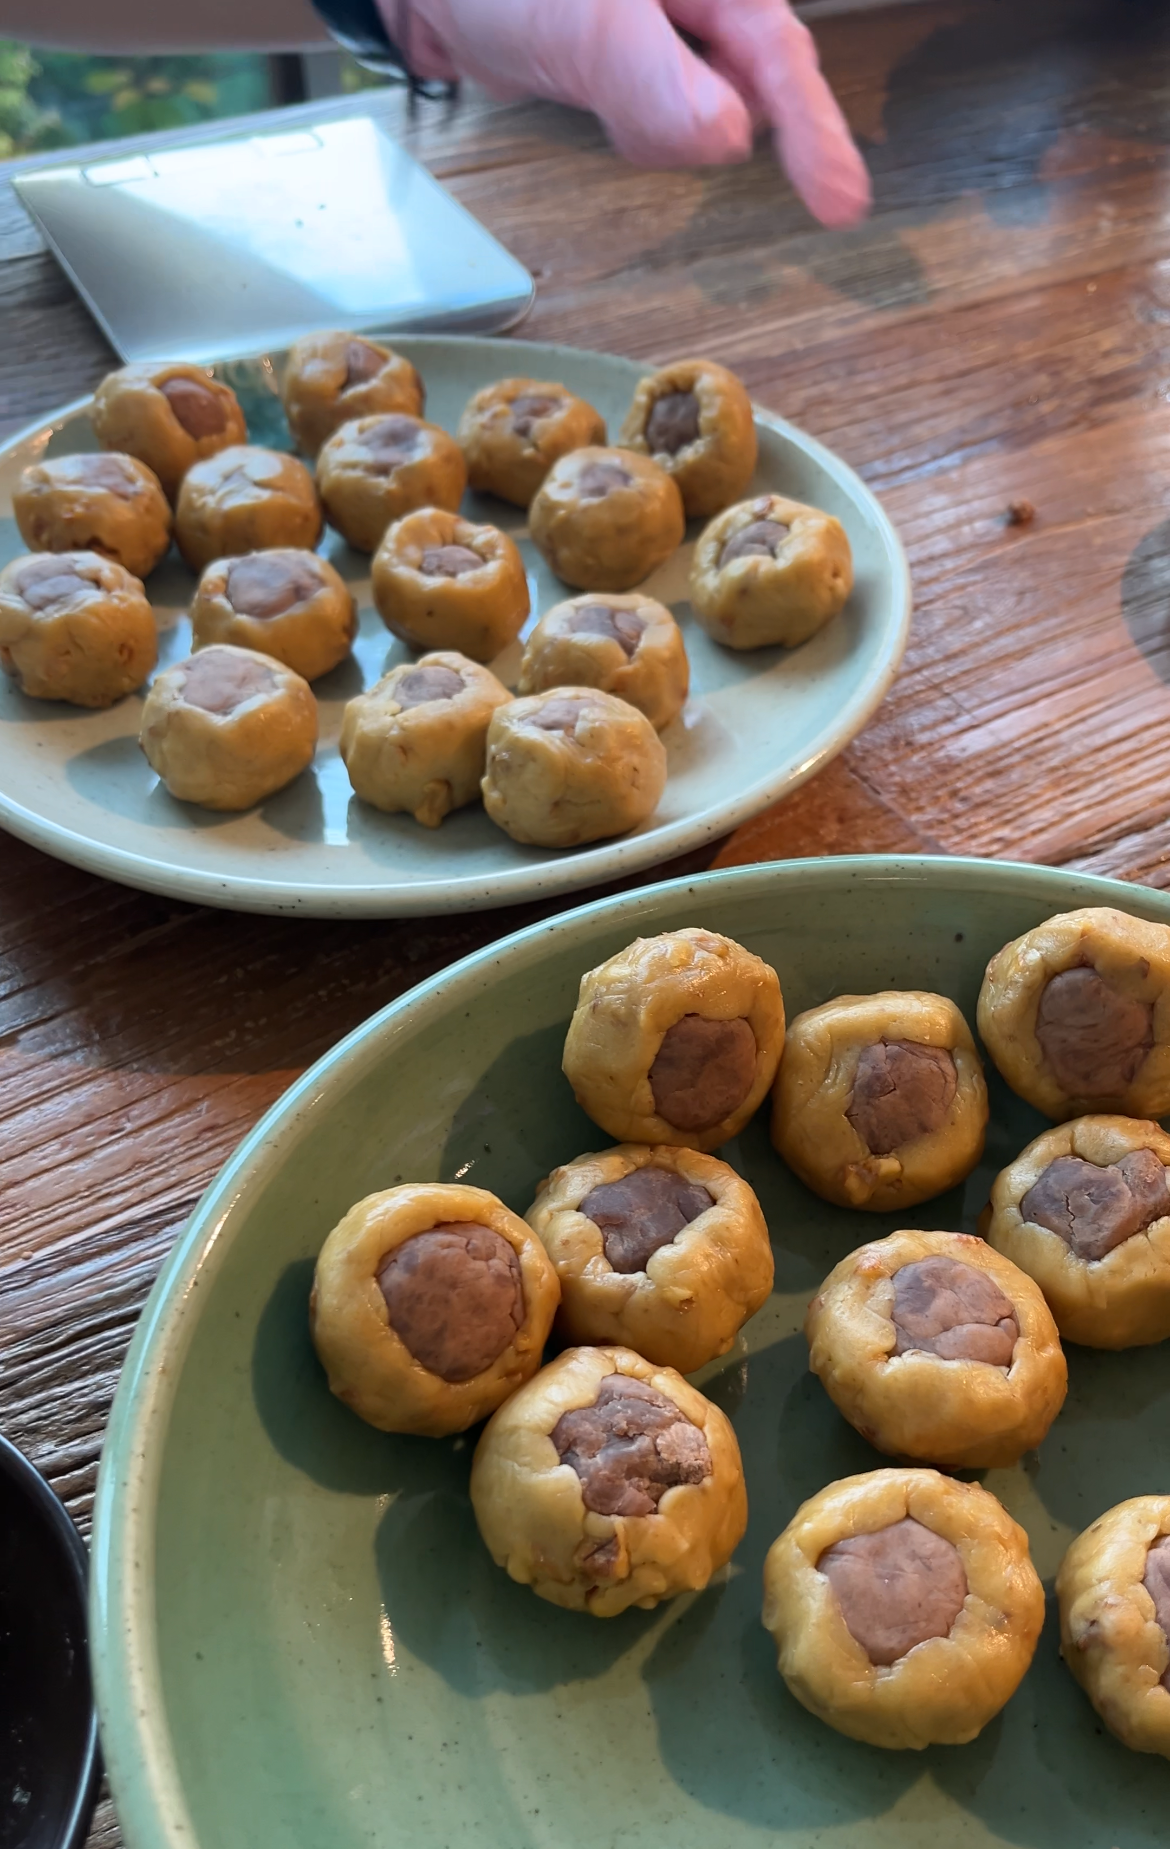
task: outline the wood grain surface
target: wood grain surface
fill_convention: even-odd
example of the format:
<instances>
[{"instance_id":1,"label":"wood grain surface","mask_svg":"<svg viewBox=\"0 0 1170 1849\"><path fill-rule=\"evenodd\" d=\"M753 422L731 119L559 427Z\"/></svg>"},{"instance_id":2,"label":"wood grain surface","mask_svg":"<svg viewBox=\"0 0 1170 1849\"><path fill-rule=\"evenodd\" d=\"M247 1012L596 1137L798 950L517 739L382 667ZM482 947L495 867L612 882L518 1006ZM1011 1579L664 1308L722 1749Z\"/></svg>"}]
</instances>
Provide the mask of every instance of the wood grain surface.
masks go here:
<instances>
[{"instance_id":1,"label":"wood grain surface","mask_svg":"<svg viewBox=\"0 0 1170 1849\"><path fill-rule=\"evenodd\" d=\"M697 350L737 367L755 396L839 450L880 494L908 545L917 601L905 668L869 729L823 774L684 868L791 856L897 850L1029 858L1170 885L1170 24L1140 0L927 3L820 22L821 54L873 166L877 207L864 228L834 235L813 228L763 150L749 166L700 174L641 173L616 160L589 119L545 106L499 107L473 97L402 120L403 139L537 274L540 300L524 332L656 360ZM541 907L432 921L346 924L230 916L132 893L57 864L4 836L0 899L0 1428L42 1467L84 1528L112 1389L143 1298L184 1217L235 1143L304 1066L370 1012L472 948L540 915ZM3 181L0 185L0 430L10 430L94 385L112 357ZM95 1820L95 1842L118 1840L108 1804ZM1011 525L1009 505L1025 500L1035 518Z\"/></svg>"}]
</instances>

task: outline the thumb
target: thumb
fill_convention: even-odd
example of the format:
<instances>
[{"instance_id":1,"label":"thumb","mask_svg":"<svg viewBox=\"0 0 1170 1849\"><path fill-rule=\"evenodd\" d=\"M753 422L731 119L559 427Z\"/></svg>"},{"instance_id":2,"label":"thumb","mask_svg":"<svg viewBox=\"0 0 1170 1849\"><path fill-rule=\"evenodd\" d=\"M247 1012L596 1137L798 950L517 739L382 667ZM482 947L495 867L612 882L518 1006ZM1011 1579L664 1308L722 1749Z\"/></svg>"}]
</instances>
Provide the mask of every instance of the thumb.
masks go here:
<instances>
[{"instance_id":1,"label":"thumb","mask_svg":"<svg viewBox=\"0 0 1170 1849\"><path fill-rule=\"evenodd\" d=\"M735 88L686 46L671 27L657 0L612 0L597 9L596 26L586 53L588 67L576 85L582 102L596 112L616 149L630 161L647 166L690 166L743 160L751 152L752 126L748 109Z\"/></svg>"}]
</instances>

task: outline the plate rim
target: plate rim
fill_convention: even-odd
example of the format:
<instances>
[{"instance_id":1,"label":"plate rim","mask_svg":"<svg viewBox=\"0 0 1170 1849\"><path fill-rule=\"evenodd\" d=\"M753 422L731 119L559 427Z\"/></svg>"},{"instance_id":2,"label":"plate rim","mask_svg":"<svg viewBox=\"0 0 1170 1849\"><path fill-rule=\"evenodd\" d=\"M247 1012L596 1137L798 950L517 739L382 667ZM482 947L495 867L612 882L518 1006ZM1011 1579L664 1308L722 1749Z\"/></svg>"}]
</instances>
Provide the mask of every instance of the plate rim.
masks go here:
<instances>
[{"instance_id":1,"label":"plate rim","mask_svg":"<svg viewBox=\"0 0 1170 1849\"><path fill-rule=\"evenodd\" d=\"M446 876L390 886L363 882L335 883L304 896L289 880L189 868L174 860L99 841L28 807L13 792L0 787L0 827L60 861L133 889L189 903L278 916L374 918L429 916L537 901L623 877L666 863L732 831L815 775L861 731L883 701L905 655L913 609L911 572L901 537L877 495L846 460L810 434L752 400L753 419L800 448L866 508L881 543L895 615L883 639L874 673L839 710L819 745L792 771L761 777L732 801L656 829L550 854L548 860L483 877ZM624 355L558 343L495 336L403 334L397 341L404 350L492 346L510 353L593 358L644 371L650 364ZM23 426L0 443L0 458L90 409L91 392ZM216 362L218 371L237 363L257 364L258 355L243 361Z\"/></svg>"},{"instance_id":2,"label":"plate rim","mask_svg":"<svg viewBox=\"0 0 1170 1849\"><path fill-rule=\"evenodd\" d=\"M154 1629L154 1503L163 1447L150 1441L164 1431L184 1357L198 1317L197 1286L232 1245L230 1221L246 1194L264 1179L309 1116L385 1053L403 1027L491 984L496 965L543 954L551 936L570 937L598 917L636 919L638 912L674 898L695 898L716 890L732 896L797 882L827 889L854 881L912 886L946 881L956 890L1012 889L1022 876L1052 890L1055 912L1075 889L1079 903L1140 904L1170 920L1170 892L1068 868L957 856L855 855L764 862L706 872L588 901L550 920L537 921L469 954L410 989L351 1030L296 1079L237 1146L199 1199L163 1264L142 1310L118 1382L102 1452L93 1510L89 1615L91 1664L107 1771L128 1849L201 1849L170 1745Z\"/></svg>"}]
</instances>

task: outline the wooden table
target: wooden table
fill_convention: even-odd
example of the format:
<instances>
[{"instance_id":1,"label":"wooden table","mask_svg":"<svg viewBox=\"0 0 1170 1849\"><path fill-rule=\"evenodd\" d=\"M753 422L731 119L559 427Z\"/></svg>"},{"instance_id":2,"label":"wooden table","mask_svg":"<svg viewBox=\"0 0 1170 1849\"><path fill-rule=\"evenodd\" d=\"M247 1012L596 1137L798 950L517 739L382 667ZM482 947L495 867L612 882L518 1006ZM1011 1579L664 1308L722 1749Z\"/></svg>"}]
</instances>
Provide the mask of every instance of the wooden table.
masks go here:
<instances>
[{"instance_id":1,"label":"wooden table","mask_svg":"<svg viewBox=\"0 0 1170 1849\"><path fill-rule=\"evenodd\" d=\"M1167 885L1170 850L1170 29L1143 0L933 1L823 21L823 59L874 168L877 207L863 229L834 236L814 229L763 153L747 168L653 175L622 166L587 119L543 106L499 108L474 99L402 122L406 142L535 271L541 293L527 333L657 360L706 352L738 369L754 396L833 445L882 496L910 551L918 607L907 662L876 720L823 775L686 866L858 851L952 852L1040 860ZM111 1393L143 1298L187 1213L236 1142L305 1065L370 1012L465 952L539 915L536 907L431 921L346 924L234 916L135 894L70 869L4 837L0 902L0 1428L34 1458L85 1526ZM0 430L10 430L94 385L113 358L4 184L0 188ZM117 1825L103 1805L94 1832L112 1845ZM1036 517L1011 525L1008 506L1025 500Z\"/></svg>"}]
</instances>

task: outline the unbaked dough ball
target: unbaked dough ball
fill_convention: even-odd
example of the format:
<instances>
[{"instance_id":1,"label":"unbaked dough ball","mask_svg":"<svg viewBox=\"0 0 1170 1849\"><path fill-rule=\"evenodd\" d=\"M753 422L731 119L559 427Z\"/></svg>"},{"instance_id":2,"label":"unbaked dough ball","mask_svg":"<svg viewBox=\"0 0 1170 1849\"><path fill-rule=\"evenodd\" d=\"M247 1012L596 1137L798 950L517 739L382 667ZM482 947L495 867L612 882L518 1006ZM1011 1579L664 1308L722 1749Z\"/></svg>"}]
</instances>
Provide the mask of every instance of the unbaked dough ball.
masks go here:
<instances>
[{"instance_id":1,"label":"unbaked dough ball","mask_svg":"<svg viewBox=\"0 0 1170 1849\"><path fill-rule=\"evenodd\" d=\"M746 1528L747 1502L738 1444L727 1416L671 1368L658 1368L627 1348L568 1349L511 1397L490 1421L475 1451L469 1490L480 1532L496 1564L552 1604L609 1618L635 1605L648 1608L681 1592L702 1589L730 1557Z\"/></svg>"},{"instance_id":2,"label":"unbaked dough ball","mask_svg":"<svg viewBox=\"0 0 1170 1849\"><path fill-rule=\"evenodd\" d=\"M985 1232L989 1242L1036 1281L1048 1303L1063 1337L1086 1346L1117 1349L1159 1342L1170 1336L1170 1138L1155 1122L1102 1115L1083 1117L1045 1132L995 1179Z\"/></svg>"},{"instance_id":3,"label":"unbaked dough ball","mask_svg":"<svg viewBox=\"0 0 1170 1849\"><path fill-rule=\"evenodd\" d=\"M960 1744L974 1739L1014 1693L1031 1662L1044 1618L1044 1593L1029 1556L1027 1536L988 1491L924 1468L887 1468L839 1480L805 1502L766 1556L763 1622L778 1646L779 1670L794 1697L821 1720L850 1737L883 1747L921 1749L933 1744Z\"/></svg>"},{"instance_id":4,"label":"unbaked dough ball","mask_svg":"<svg viewBox=\"0 0 1170 1849\"><path fill-rule=\"evenodd\" d=\"M447 814L478 799L484 767L487 731L493 713L512 697L489 670L454 651L427 653L416 663L398 664L372 688L347 703L341 729L340 752L357 796L387 813L407 812L424 825L436 828Z\"/></svg>"},{"instance_id":5,"label":"unbaked dough ball","mask_svg":"<svg viewBox=\"0 0 1170 1849\"><path fill-rule=\"evenodd\" d=\"M650 459L625 449L586 446L563 457L550 469L528 512L531 539L555 573L567 583L590 591L625 591L638 584L671 555L685 537L685 519L681 497L674 481Z\"/></svg>"},{"instance_id":6,"label":"unbaked dough ball","mask_svg":"<svg viewBox=\"0 0 1170 1849\"><path fill-rule=\"evenodd\" d=\"M374 553L390 524L420 507L457 511L466 485L466 466L457 442L439 427L400 412L359 418L341 426L324 444L318 456L317 478L328 521L356 550Z\"/></svg>"},{"instance_id":7,"label":"unbaked dough ball","mask_svg":"<svg viewBox=\"0 0 1170 1849\"><path fill-rule=\"evenodd\" d=\"M682 358L641 380L621 431L622 445L653 458L678 484L688 517L713 515L744 494L755 469L758 446L751 402L739 378L715 361Z\"/></svg>"},{"instance_id":8,"label":"unbaked dough ball","mask_svg":"<svg viewBox=\"0 0 1170 1849\"><path fill-rule=\"evenodd\" d=\"M301 451L314 457L322 445L341 425L361 417L397 412L421 417L426 396L420 375L410 361L382 344L347 331L326 331L303 337L292 344L281 382L281 397L292 434Z\"/></svg>"},{"instance_id":9,"label":"unbaked dough ball","mask_svg":"<svg viewBox=\"0 0 1170 1849\"><path fill-rule=\"evenodd\" d=\"M174 798L219 811L246 810L286 785L310 764L314 754L318 725L317 706L306 680L273 658L237 647L217 645L205 648L159 675L149 690L142 714L140 744L151 766Z\"/></svg>"},{"instance_id":10,"label":"unbaked dough ball","mask_svg":"<svg viewBox=\"0 0 1170 1849\"><path fill-rule=\"evenodd\" d=\"M193 464L227 447L247 442L245 418L233 391L202 368L185 362L158 363L146 362L125 367L108 375L97 388L91 412L92 425L103 449L121 451L139 459L154 472L169 500L173 503L184 475Z\"/></svg>"},{"instance_id":11,"label":"unbaked dough ball","mask_svg":"<svg viewBox=\"0 0 1170 1849\"><path fill-rule=\"evenodd\" d=\"M555 1273L538 1240L522 1220L487 1190L459 1184L422 1183L400 1185L361 1199L329 1234L318 1258L310 1306L312 1338L334 1394L380 1430L438 1436L464 1431L500 1406L537 1371L560 1294Z\"/></svg>"},{"instance_id":12,"label":"unbaked dough ball","mask_svg":"<svg viewBox=\"0 0 1170 1849\"><path fill-rule=\"evenodd\" d=\"M540 1188L526 1218L541 1239L557 1270L562 1296L557 1328L569 1342L624 1344L651 1361L689 1374L729 1349L743 1323L760 1308L771 1292L774 1268L766 1221L753 1191L731 1167L697 1151L673 1146L628 1145L581 1157L555 1170Z\"/></svg>"},{"instance_id":13,"label":"unbaked dough ball","mask_svg":"<svg viewBox=\"0 0 1170 1849\"><path fill-rule=\"evenodd\" d=\"M697 618L714 640L739 651L773 644L794 647L806 641L842 610L854 583L851 549L844 529L835 517L778 495L765 495L730 508L710 522L696 543L690 575L691 600Z\"/></svg>"},{"instance_id":14,"label":"unbaked dough ball","mask_svg":"<svg viewBox=\"0 0 1170 1849\"><path fill-rule=\"evenodd\" d=\"M84 550L99 553L116 561L139 580L148 576L170 547L171 511L157 479L150 469L130 455L87 453L46 459L23 470L12 498L13 512L21 536L33 551L67 552Z\"/></svg>"},{"instance_id":15,"label":"unbaked dough ball","mask_svg":"<svg viewBox=\"0 0 1170 1849\"><path fill-rule=\"evenodd\" d=\"M310 550L294 548L276 548L215 561L204 570L189 613L195 649L220 642L271 655L311 682L334 669L350 652L358 624L354 596L333 566Z\"/></svg>"},{"instance_id":16,"label":"unbaked dough ball","mask_svg":"<svg viewBox=\"0 0 1170 1849\"><path fill-rule=\"evenodd\" d=\"M738 1134L755 1113L773 1081L785 1044L784 1007L775 970L731 939L695 926L636 941L583 976L561 1063L579 1104L604 1130L626 1142L683 1146L709 1152Z\"/></svg>"},{"instance_id":17,"label":"unbaked dough ball","mask_svg":"<svg viewBox=\"0 0 1170 1849\"><path fill-rule=\"evenodd\" d=\"M312 478L302 462L291 456L263 448L245 445L227 448L190 468L182 483L176 507L175 536L180 552L192 570L201 572L212 561L275 548L313 549L322 531L322 515Z\"/></svg>"},{"instance_id":18,"label":"unbaked dough ball","mask_svg":"<svg viewBox=\"0 0 1170 1849\"><path fill-rule=\"evenodd\" d=\"M0 666L30 698L64 701L88 708L106 707L141 686L156 663L158 646L155 620L141 582L115 562L90 551L29 555L10 562L0 573Z\"/></svg>"},{"instance_id":19,"label":"unbaked dough ball","mask_svg":"<svg viewBox=\"0 0 1170 1849\"><path fill-rule=\"evenodd\" d=\"M467 465L469 486L527 508L555 461L577 448L606 443L605 419L589 404L560 384L510 377L479 390L468 403L459 422L458 437Z\"/></svg>"},{"instance_id":20,"label":"unbaked dough ball","mask_svg":"<svg viewBox=\"0 0 1170 1849\"><path fill-rule=\"evenodd\" d=\"M589 592L554 606L540 620L526 642L517 689L522 696L565 685L592 686L619 697L642 711L658 731L664 729L683 708L689 687L689 665L680 629L666 606L640 593L598 595Z\"/></svg>"},{"instance_id":21,"label":"unbaked dough ball","mask_svg":"<svg viewBox=\"0 0 1170 1849\"><path fill-rule=\"evenodd\" d=\"M794 1018L773 1100L771 1131L774 1147L809 1188L838 1205L882 1212L912 1206L950 1189L972 1171L982 1152L989 1105L981 1065L969 1030L958 1008L948 998L930 993L889 991L867 996L844 995Z\"/></svg>"},{"instance_id":22,"label":"unbaked dough ball","mask_svg":"<svg viewBox=\"0 0 1170 1849\"><path fill-rule=\"evenodd\" d=\"M1128 1499L1102 1515L1071 1544L1057 1573L1056 1588L1060 1612L1062 1658L1106 1725L1129 1749L1170 1757L1170 1495L1156 1494Z\"/></svg>"},{"instance_id":23,"label":"unbaked dough ball","mask_svg":"<svg viewBox=\"0 0 1170 1849\"><path fill-rule=\"evenodd\" d=\"M430 507L407 515L388 528L371 565L374 602L388 628L416 648L454 649L480 662L490 661L515 639L529 614L530 600L523 562L512 538L490 525L476 525L450 512Z\"/></svg>"},{"instance_id":24,"label":"unbaked dough ball","mask_svg":"<svg viewBox=\"0 0 1170 1849\"><path fill-rule=\"evenodd\" d=\"M489 729L482 792L486 811L494 822L520 843L549 847L570 847L624 833L649 819L662 796L667 776L666 752L647 718L623 700L587 687L568 687L510 702L495 713Z\"/></svg>"},{"instance_id":25,"label":"unbaked dough ball","mask_svg":"<svg viewBox=\"0 0 1170 1849\"><path fill-rule=\"evenodd\" d=\"M1004 947L989 963L978 1001L978 1026L988 1052L1011 1088L1050 1117L1060 1119L1096 1110L1158 1119L1170 1112L1170 928L1103 906L1059 914Z\"/></svg>"},{"instance_id":26,"label":"unbaked dough ball","mask_svg":"<svg viewBox=\"0 0 1170 1849\"><path fill-rule=\"evenodd\" d=\"M857 1249L836 1266L809 1305L805 1320L811 1367L844 1417L879 1451L956 1470L1006 1466L1041 1442L1065 1400L1068 1371L1055 1324L1039 1289L1027 1275L979 1239L961 1233L903 1230Z\"/></svg>"}]
</instances>

